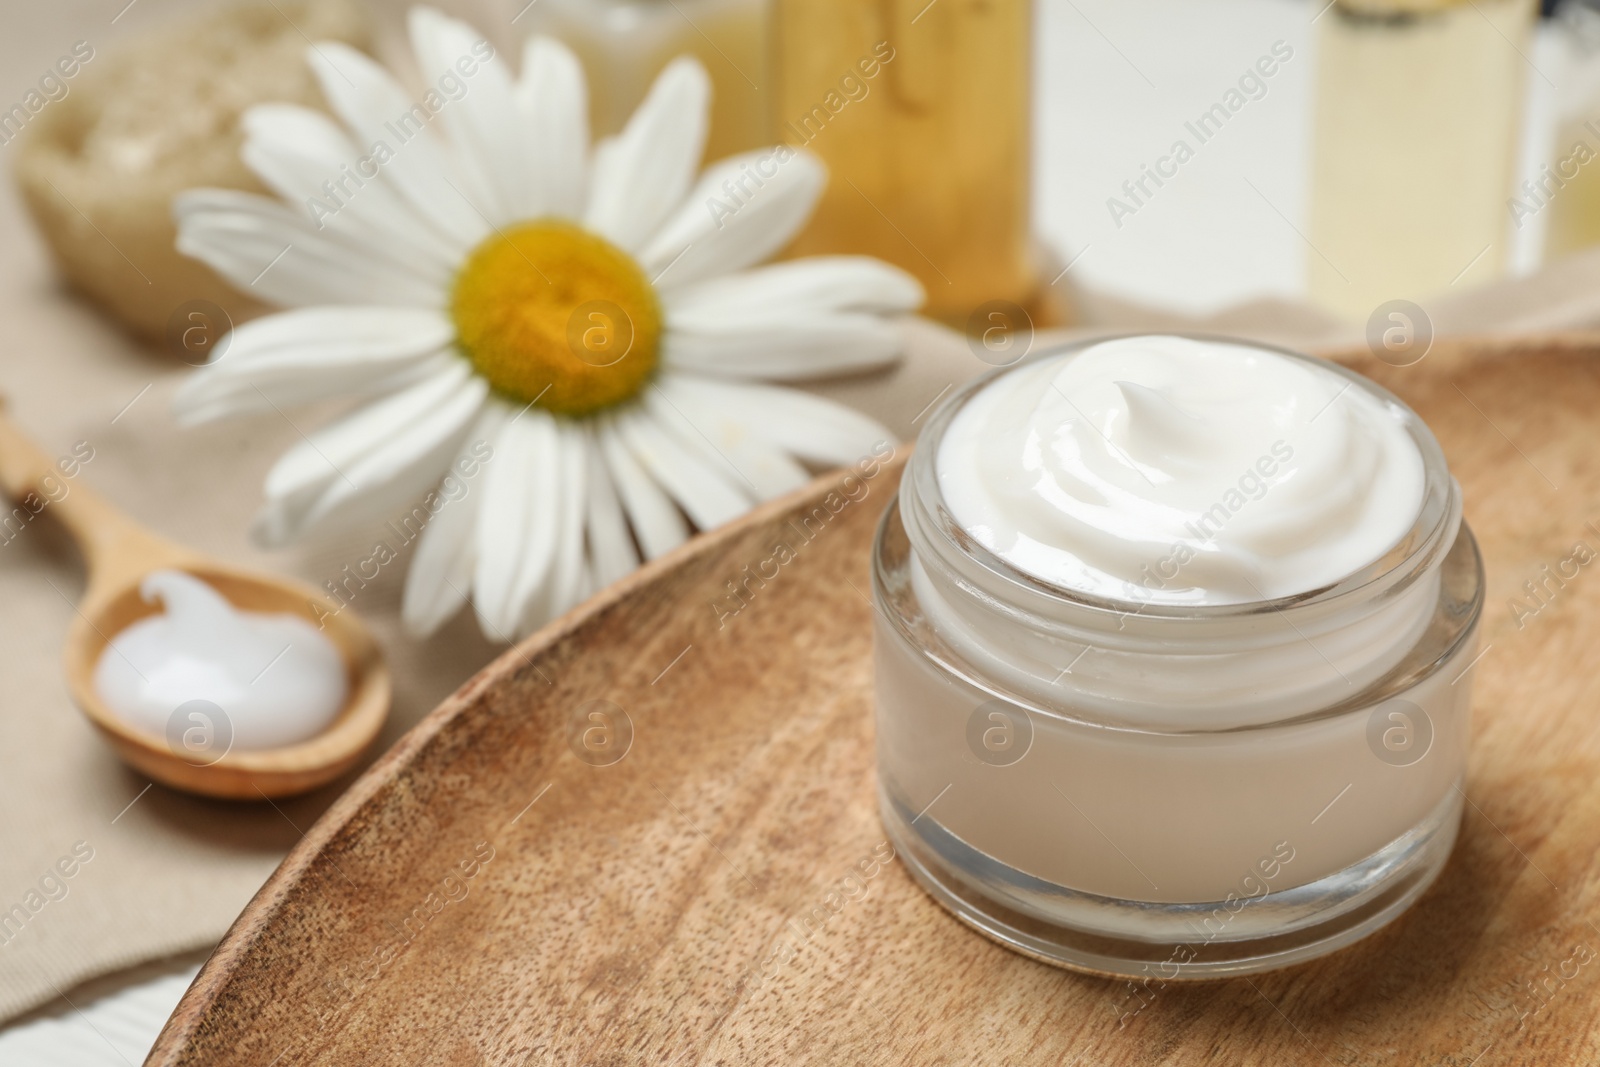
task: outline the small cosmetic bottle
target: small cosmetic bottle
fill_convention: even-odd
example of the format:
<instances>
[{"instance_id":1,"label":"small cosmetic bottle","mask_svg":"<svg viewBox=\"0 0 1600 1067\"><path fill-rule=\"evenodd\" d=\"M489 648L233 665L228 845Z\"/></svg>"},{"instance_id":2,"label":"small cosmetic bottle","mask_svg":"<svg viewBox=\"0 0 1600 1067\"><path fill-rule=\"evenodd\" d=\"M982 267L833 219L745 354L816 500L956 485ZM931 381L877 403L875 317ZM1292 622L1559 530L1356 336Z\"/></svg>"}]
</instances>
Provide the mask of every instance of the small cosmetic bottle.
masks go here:
<instances>
[{"instance_id":1,"label":"small cosmetic bottle","mask_svg":"<svg viewBox=\"0 0 1600 1067\"><path fill-rule=\"evenodd\" d=\"M682 53L697 56L712 80L712 111L705 157L708 161L775 143L769 123L768 0L539 0L518 23L520 31L549 34L563 40L577 53L587 73L592 126L597 137L619 131L667 63Z\"/></svg>"},{"instance_id":2,"label":"small cosmetic bottle","mask_svg":"<svg viewBox=\"0 0 1600 1067\"><path fill-rule=\"evenodd\" d=\"M773 120L779 139L818 154L830 169L830 182L811 221L791 249L797 255L852 253L881 257L918 277L926 290L928 314L962 326L987 303L1025 309L1036 321L1043 313L1030 229L1032 4L1020 0L775 0L773 14L775 85Z\"/></svg>"},{"instance_id":3,"label":"small cosmetic bottle","mask_svg":"<svg viewBox=\"0 0 1600 1067\"><path fill-rule=\"evenodd\" d=\"M1497 280L1508 265L1512 224L1509 209L1535 7L1533 0L1335 0L1317 19L1317 63L1306 259L1309 296L1328 309L1362 322L1382 303L1401 298L1416 300Z\"/></svg>"}]
</instances>

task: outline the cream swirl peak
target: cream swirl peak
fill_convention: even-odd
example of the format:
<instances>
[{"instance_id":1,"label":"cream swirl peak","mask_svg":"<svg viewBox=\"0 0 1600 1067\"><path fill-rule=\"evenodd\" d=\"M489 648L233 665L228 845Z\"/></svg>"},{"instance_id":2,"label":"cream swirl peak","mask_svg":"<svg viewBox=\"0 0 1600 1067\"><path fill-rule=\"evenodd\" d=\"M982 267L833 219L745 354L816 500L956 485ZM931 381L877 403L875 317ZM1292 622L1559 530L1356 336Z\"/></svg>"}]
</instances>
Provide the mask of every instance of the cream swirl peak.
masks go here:
<instances>
[{"instance_id":1,"label":"cream swirl peak","mask_svg":"<svg viewBox=\"0 0 1600 1067\"><path fill-rule=\"evenodd\" d=\"M1330 585L1375 561L1402 538L1416 520L1425 490L1423 459L1407 430L1405 409L1336 372L1274 351L1238 344L1157 335L1116 339L1012 369L982 388L954 415L935 461L940 492L953 518L987 549L1045 583L1098 596L1154 604L1233 604L1285 597Z\"/></svg>"}]
</instances>

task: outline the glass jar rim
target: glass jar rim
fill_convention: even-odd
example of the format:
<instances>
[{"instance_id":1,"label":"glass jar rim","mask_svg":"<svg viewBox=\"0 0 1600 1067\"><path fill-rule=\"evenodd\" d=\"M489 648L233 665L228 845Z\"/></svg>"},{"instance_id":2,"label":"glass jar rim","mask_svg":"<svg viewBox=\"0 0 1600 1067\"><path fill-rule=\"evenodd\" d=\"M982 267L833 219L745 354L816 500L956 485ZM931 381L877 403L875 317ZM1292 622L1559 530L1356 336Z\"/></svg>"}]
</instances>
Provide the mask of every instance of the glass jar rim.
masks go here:
<instances>
[{"instance_id":1,"label":"glass jar rim","mask_svg":"<svg viewBox=\"0 0 1600 1067\"><path fill-rule=\"evenodd\" d=\"M1149 619L1240 619L1301 609L1326 609L1358 600L1383 590L1403 588L1422 575L1451 548L1461 517L1460 493L1436 438L1421 417L1400 398L1367 377L1338 363L1276 345L1219 334L1168 331L1120 333L1061 343L985 373L961 385L935 409L919 436L901 484L901 509L914 547L921 540L949 559L976 566L992 582L1019 595L1081 612ZM1404 413L1406 431L1418 449L1425 470L1422 500L1412 525L1398 541L1370 563L1333 583L1283 597L1225 604L1167 604L1104 596L1050 583L1022 569L982 545L957 522L944 501L937 476L937 457L946 430L967 401L999 378L1022 367L1076 353L1105 342L1152 336L1167 336L1248 347L1281 355L1337 376Z\"/></svg>"}]
</instances>

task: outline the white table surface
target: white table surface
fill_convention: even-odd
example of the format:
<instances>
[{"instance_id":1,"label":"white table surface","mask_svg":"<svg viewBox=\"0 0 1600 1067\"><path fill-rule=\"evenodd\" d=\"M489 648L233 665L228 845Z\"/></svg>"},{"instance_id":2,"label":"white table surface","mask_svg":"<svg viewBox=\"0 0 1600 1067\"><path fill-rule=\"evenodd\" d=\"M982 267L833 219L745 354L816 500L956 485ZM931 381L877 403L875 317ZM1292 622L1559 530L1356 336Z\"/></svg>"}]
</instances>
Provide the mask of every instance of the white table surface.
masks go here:
<instances>
[{"instance_id":1,"label":"white table surface","mask_svg":"<svg viewBox=\"0 0 1600 1067\"><path fill-rule=\"evenodd\" d=\"M1035 192L1037 228L1066 262L1082 254L1073 270L1078 283L1147 303L1200 314L1262 296L1299 297L1304 289L1304 248L1290 221L1304 217L1315 16L1323 0L1038 0ZM195 959L143 967L129 976L100 980L0 1031L0 1064L24 1067L123 1067L139 1064L199 966ZM1247 116L1192 161L1149 207L1114 227L1104 201L1180 135L1183 121L1233 83L1241 72L1280 38L1296 50ZM1530 72L1524 166L1547 155L1554 82L1560 85L1559 51L1546 33L1527 54L1544 76ZM25 92L29 66L19 61L0 73L0 100ZM1512 258L1515 269L1525 272L1537 264L1540 234L1530 226ZM1270 210L1242 178L1248 177L1286 218ZM89 19L83 2L64 5ZM16 60L24 46L3 49Z\"/></svg>"}]
</instances>

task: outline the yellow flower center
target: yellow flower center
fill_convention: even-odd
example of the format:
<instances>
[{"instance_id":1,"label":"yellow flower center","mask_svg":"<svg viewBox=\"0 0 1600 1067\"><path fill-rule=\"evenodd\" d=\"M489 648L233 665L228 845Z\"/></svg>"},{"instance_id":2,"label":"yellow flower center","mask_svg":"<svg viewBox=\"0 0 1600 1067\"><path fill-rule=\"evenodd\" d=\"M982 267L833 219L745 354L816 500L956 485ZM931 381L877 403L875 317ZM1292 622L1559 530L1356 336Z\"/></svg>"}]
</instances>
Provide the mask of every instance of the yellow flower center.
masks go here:
<instances>
[{"instance_id":1,"label":"yellow flower center","mask_svg":"<svg viewBox=\"0 0 1600 1067\"><path fill-rule=\"evenodd\" d=\"M657 365L661 315L655 292L635 260L606 240L575 225L552 219L539 219L500 230L472 250L454 284L451 307L460 346L494 389L520 403L532 403L560 414L580 416L613 406L639 393Z\"/></svg>"}]
</instances>

